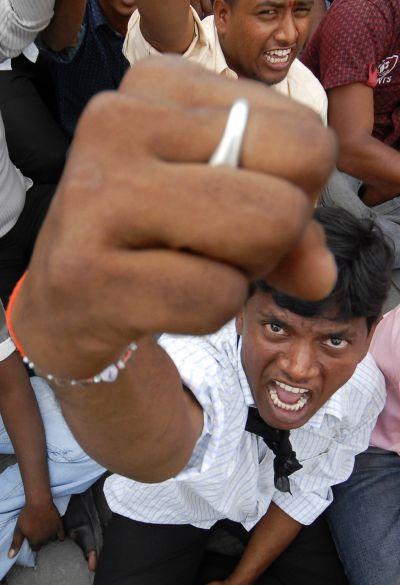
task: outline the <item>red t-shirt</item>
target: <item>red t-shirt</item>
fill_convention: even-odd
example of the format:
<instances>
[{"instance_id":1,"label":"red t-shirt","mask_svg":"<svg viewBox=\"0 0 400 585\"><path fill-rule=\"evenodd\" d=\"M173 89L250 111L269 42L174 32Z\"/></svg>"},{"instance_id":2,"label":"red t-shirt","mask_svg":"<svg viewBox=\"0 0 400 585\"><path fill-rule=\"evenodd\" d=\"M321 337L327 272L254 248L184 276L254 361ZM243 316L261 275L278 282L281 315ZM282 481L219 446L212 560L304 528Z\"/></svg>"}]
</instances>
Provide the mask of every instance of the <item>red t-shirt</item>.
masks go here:
<instances>
[{"instance_id":1,"label":"red t-shirt","mask_svg":"<svg viewBox=\"0 0 400 585\"><path fill-rule=\"evenodd\" d=\"M391 146L400 149L400 0L335 0L332 6L309 43L302 57L303 61L319 79L326 90L357 82L364 83L374 89L374 100L375 122L373 132L375 137Z\"/></svg>"}]
</instances>

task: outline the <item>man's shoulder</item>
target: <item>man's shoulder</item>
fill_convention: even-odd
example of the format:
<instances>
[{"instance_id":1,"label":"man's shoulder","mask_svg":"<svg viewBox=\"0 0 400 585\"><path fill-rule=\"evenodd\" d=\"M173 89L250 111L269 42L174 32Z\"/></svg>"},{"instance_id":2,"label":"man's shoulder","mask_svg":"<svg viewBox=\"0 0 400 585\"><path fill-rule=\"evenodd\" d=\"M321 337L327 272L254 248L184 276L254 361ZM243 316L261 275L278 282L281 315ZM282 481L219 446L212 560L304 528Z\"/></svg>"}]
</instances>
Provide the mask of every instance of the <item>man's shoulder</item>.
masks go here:
<instances>
[{"instance_id":1,"label":"man's shoulder","mask_svg":"<svg viewBox=\"0 0 400 585\"><path fill-rule=\"evenodd\" d=\"M364 359L358 364L354 373L350 379L337 391L336 398L343 400L344 410L349 421L353 420L357 425L357 421L361 421L371 413L379 413L384 406L386 398L386 386L384 376L377 365L375 360L371 353L368 353Z\"/></svg>"},{"instance_id":2,"label":"man's shoulder","mask_svg":"<svg viewBox=\"0 0 400 585\"><path fill-rule=\"evenodd\" d=\"M327 98L326 93L322 85L318 79L309 68L304 65L299 59L295 59L288 73L288 80L291 97L313 109L320 115L324 122L326 122L327 112Z\"/></svg>"},{"instance_id":3,"label":"man's shoulder","mask_svg":"<svg viewBox=\"0 0 400 585\"><path fill-rule=\"evenodd\" d=\"M235 323L232 321L214 334L202 336L171 335L167 334L161 335L158 344L166 351L173 361L179 372L183 381L189 388L194 389L193 386L204 385L211 387L221 384L225 386L224 381L228 377L237 377L236 361L237 355Z\"/></svg>"},{"instance_id":4,"label":"man's shoulder","mask_svg":"<svg viewBox=\"0 0 400 585\"><path fill-rule=\"evenodd\" d=\"M297 57L293 63L289 70L288 77L290 81L307 88L308 87L318 92L325 94L325 92L321 84L317 78L308 67L301 62Z\"/></svg>"},{"instance_id":5,"label":"man's shoulder","mask_svg":"<svg viewBox=\"0 0 400 585\"><path fill-rule=\"evenodd\" d=\"M385 378L379 369L372 355L368 353L366 357L359 363L350 379L338 389L319 411L301 429L314 433L315 428L319 434L322 428L338 437L350 434L371 418L376 418L384 407L386 396Z\"/></svg>"},{"instance_id":6,"label":"man's shoulder","mask_svg":"<svg viewBox=\"0 0 400 585\"><path fill-rule=\"evenodd\" d=\"M377 393L383 393L385 386L385 382L384 377L377 364L372 354L368 353L364 359L359 363L353 375L350 379L347 384L350 388L357 387L359 391L369 398L373 396L375 397Z\"/></svg>"}]
</instances>

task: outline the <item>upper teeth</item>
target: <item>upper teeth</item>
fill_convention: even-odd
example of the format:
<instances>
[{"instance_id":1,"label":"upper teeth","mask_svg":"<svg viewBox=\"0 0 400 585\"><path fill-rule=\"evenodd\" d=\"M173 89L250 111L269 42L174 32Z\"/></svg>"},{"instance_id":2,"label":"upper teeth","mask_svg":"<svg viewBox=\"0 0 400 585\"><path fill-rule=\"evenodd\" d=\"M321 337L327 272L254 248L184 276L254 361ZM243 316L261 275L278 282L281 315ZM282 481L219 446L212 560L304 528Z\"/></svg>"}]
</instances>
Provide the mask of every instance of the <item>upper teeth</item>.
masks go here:
<instances>
[{"instance_id":1,"label":"upper teeth","mask_svg":"<svg viewBox=\"0 0 400 585\"><path fill-rule=\"evenodd\" d=\"M289 385L276 380L275 381L276 385L284 390L297 394L303 394L307 392L308 392L308 390L303 388L293 387Z\"/></svg>"},{"instance_id":2,"label":"upper teeth","mask_svg":"<svg viewBox=\"0 0 400 585\"><path fill-rule=\"evenodd\" d=\"M289 55L291 51L291 49L280 49L276 50L272 50L267 52L266 54L269 56L273 56L284 57Z\"/></svg>"},{"instance_id":3,"label":"upper teeth","mask_svg":"<svg viewBox=\"0 0 400 585\"><path fill-rule=\"evenodd\" d=\"M292 411L297 411L303 408L308 401L308 397L302 396L299 398L297 402L293 404L289 404L281 401L278 396L276 390L272 389L268 389L273 403L278 407L285 410Z\"/></svg>"}]
</instances>

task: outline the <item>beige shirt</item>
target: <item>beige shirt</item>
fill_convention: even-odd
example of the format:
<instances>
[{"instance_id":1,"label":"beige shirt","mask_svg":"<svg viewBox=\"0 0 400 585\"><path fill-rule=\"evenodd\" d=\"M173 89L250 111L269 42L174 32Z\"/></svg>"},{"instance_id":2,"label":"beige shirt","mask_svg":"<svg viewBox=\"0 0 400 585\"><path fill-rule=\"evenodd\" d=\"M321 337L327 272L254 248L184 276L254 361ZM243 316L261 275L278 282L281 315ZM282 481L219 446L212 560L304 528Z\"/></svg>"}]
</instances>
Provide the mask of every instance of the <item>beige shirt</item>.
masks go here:
<instances>
[{"instance_id":1,"label":"beige shirt","mask_svg":"<svg viewBox=\"0 0 400 585\"><path fill-rule=\"evenodd\" d=\"M228 66L220 44L213 16L206 17L202 22L193 8L192 9L195 20L195 34L192 42L183 57L201 65L217 73L234 79L238 78L237 74ZM287 77L281 82L272 86L275 90L284 95L289 96L301 103L315 110L326 125L327 121L327 99L325 91L320 83L310 70L296 58L289 70ZM161 54L145 40L140 29L140 16L139 11L135 11L129 21L127 34L123 50L126 57L132 66L139 60L151 55Z\"/></svg>"}]
</instances>

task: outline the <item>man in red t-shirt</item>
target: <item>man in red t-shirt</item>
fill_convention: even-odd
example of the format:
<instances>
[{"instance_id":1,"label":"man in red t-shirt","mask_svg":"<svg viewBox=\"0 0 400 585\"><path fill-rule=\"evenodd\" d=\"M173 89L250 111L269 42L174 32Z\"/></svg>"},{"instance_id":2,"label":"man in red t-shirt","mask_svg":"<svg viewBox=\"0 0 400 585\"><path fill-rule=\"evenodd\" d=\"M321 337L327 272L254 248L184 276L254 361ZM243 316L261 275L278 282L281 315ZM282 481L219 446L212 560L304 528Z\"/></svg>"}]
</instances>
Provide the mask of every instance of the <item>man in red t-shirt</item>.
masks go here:
<instances>
[{"instance_id":1,"label":"man in red t-shirt","mask_svg":"<svg viewBox=\"0 0 400 585\"><path fill-rule=\"evenodd\" d=\"M341 146L338 167L342 174L335 174L324 194L323 203L344 206L359 215L374 215L387 235L394 241L396 252L396 269L400 267L400 173L400 0L336 0L307 46L302 60L319 79L327 92L329 104L329 122L339 135ZM400 285L400 269L394 278Z\"/></svg>"}]
</instances>

